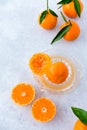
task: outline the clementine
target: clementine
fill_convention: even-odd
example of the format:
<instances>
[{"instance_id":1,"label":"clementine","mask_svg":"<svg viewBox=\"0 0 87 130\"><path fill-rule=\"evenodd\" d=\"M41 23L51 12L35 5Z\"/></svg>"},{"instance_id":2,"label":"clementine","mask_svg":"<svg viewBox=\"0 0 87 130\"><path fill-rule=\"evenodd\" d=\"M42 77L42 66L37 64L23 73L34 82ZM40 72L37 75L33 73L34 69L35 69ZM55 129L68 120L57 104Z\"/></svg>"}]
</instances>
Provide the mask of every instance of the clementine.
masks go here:
<instances>
[{"instance_id":1,"label":"clementine","mask_svg":"<svg viewBox=\"0 0 87 130\"><path fill-rule=\"evenodd\" d=\"M63 36L64 39L69 41L73 41L73 40L77 39L80 34L80 28L78 24L74 21L69 21L64 23L63 23L61 27L59 28L61 29L70 24L71 24L71 26L67 33Z\"/></svg>"},{"instance_id":2,"label":"clementine","mask_svg":"<svg viewBox=\"0 0 87 130\"><path fill-rule=\"evenodd\" d=\"M57 15L53 15L50 11L49 9L46 13L45 18L44 17L43 21L40 22L41 17L43 13L44 12L41 13L38 19L39 21L40 26L45 29L52 29L56 26L57 22Z\"/></svg>"},{"instance_id":3,"label":"clementine","mask_svg":"<svg viewBox=\"0 0 87 130\"><path fill-rule=\"evenodd\" d=\"M47 9L42 12L39 16L38 20L41 27L45 29L52 29L56 26L57 22L57 18L58 16L57 15L53 10L49 9L48 0L46 0L47 4Z\"/></svg>"},{"instance_id":4,"label":"clementine","mask_svg":"<svg viewBox=\"0 0 87 130\"><path fill-rule=\"evenodd\" d=\"M30 58L29 65L31 69L34 74L38 74L41 75L45 73L46 68L48 68L49 67L51 63L51 59L49 55L44 53L37 53L35 54Z\"/></svg>"},{"instance_id":5,"label":"clementine","mask_svg":"<svg viewBox=\"0 0 87 130\"><path fill-rule=\"evenodd\" d=\"M62 18L63 18L65 22L60 26L60 30L57 34L53 39L51 43L52 44L57 41L61 39L62 38L66 39L64 40L72 41L76 39L77 39L80 34L80 27L76 22L71 20L67 20L63 13L61 11Z\"/></svg>"},{"instance_id":6,"label":"clementine","mask_svg":"<svg viewBox=\"0 0 87 130\"><path fill-rule=\"evenodd\" d=\"M57 84L61 83L65 81L68 75L68 69L66 65L62 62L56 62L52 64L51 64L49 68L47 69L46 74L46 75L50 81Z\"/></svg>"},{"instance_id":7,"label":"clementine","mask_svg":"<svg viewBox=\"0 0 87 130\"><path fill-rule=\"evenodd\" d=\"M76 18L78 15L76 11L75 6L74 0L71 1L71 2L63 5L62 8L63 12L69 17L72 18ZM82 14L83 6L83 2L82 4L81 0L78 0L79 4L80 4L81 12Z\"/></svg>"},{"instance_id":8,"label":"clementine","mask_svg":"<svg viewBox=\"0 0 87 130\"><path fill-rule=\"evenodd\" d=\"M80 120L77 120L74 126L74 130L87 130L87 125L83 124Z\"/></svg>"},{"instance_id":9,"label":"clementine","mask_svg":"<svg viewBox=\"0 0 87 130\"><path fill-rule=\"evenodd\" d=\"M32 114L35 119L41 122L46 122L51 121L54 117L56 113L56 107L52 100L51 100L47 98L43 97L38 99L33 103L32 108Z\"/></svg>"},{"instance_id":10,"label":"clementine","mask_svg":"<svg viewBox=\"0 0 87 130\"><path fill-rule=\"evenodd\" d=\"M33 100L35 96L35 90L32 85L23 83L19 83L21 84L17 84L12 90L12 94L11 95L13 101L18 104L22 106L24 106L30 104Z\"/></svg>"}]
</instances>

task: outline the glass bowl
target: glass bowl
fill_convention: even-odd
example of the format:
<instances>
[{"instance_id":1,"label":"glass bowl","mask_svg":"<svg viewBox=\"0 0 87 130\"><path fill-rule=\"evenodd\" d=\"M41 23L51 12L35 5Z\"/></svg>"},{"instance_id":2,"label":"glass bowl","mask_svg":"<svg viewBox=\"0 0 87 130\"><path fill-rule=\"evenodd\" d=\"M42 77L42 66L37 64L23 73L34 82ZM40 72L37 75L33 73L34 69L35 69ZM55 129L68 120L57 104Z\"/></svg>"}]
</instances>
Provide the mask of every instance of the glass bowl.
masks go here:
<instances>
[{"instance_id":1,"label":"glass bowl","mask_svg":"<svg viewBox=\"0 0 87 130\"><path fill-rule=\"evenodd\" d=\"M70 54L71 53L64 50L57 51L59 50L55 48L56 49L50 49L43 52L47 54L51 57L52 61L52 63L54 63L60 61L64 63L65 63L66 67L67 66L69 74L68 75L68 76L65 81L59 84L54 83L50 81L49 80L46 75L47 74L39 75L34 74L34 77L35 79L38 83L38 85L41 91L47 91L54 94L63 94L70 91L74 88L77 87L81 79L82 75L82 68L80 63L76 58L76 57Z\"/></svg>"}]
</instances>

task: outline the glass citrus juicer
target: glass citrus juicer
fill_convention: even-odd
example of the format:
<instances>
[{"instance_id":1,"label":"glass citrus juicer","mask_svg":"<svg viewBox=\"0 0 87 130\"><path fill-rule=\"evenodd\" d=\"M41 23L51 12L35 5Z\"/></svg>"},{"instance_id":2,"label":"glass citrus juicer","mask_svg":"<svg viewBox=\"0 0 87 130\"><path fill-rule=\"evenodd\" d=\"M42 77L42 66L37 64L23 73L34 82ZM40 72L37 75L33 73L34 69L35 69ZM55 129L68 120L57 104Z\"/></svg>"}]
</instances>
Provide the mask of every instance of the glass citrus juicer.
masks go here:
<instances>
[{"instance_id":1,"label":"glass citrus juicer","mask_svg":"<svg viewBox=\"0 0 87 130\"><path fill-rule=\"evenodd\" d=\"M46 91L50 92L54 94L64 94L66 92L70 91L78 85L81 79L82 75L82 70L81 65L75 57L64 51L59 51L59 53L57 49L54 50L52 49L39 53L35 54L31 57L29 64L32 71L35 79L38 83L38 85L41 91ZM56 65L56 69L55 67Z\"/></svg>"}]
</instances>

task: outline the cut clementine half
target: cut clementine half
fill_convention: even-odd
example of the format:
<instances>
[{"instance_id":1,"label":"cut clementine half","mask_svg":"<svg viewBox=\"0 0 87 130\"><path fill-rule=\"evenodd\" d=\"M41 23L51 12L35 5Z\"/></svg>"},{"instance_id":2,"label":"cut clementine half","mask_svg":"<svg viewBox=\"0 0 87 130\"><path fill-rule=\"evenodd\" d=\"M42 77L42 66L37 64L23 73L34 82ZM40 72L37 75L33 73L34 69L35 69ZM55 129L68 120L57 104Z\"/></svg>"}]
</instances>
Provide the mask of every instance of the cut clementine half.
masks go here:
<instances>
[{"instance_id":1,"label":"cut clementine half","mask_svg":"<svg viewBox=\"0 0 87 130\"><path fill-rule=\"evenodd\" d=\"M38 54L34 54L31 58L29 64L31 69L33 73L38 74L40 75L45 73L47 67L49 67L51 63L51 59L50 56L44 53L36 53Z\"/></svg>"},{"instance_id":2,"label":"cut clementine half","mask_svg":"<svg viewBox=\"0 0 87 130\"><path fill-rule=\"evenodd\" d=\"M33 103L32 108L32 114L35 119L41 122L47 122L53 119L56 113L56 107L54 103L52 103L54 102L49 99L44 97L43 97L38 99Z\"/></svg>"},{"instance_id":3,"label":"cut clementine half","mask_svg":"<svg viewBox=\"0 0 87 130\"><path fill-rule=\"evenodd\" d=\"M30 104L33 100L35 96L35 90L32 85L23 83L17 85L12 89L12 93L11 96L14 102L22 106Z\"/></svg>"}]
</instances>

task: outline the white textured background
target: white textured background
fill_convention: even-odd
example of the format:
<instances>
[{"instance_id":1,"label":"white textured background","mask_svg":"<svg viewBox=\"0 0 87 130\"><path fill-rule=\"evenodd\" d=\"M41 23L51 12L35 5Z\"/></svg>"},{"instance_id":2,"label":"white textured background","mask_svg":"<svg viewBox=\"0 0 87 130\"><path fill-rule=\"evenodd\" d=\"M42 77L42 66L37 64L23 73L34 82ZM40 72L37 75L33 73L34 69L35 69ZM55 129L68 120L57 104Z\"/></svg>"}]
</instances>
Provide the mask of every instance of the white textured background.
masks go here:
<instances>
[{"instance_id":1,"label":"white textured background","mask_svg":"<svg viewBox=\"0 0 87 130\"><path fill-rule=\"evenodd\" d=\"M81 33L78 39L73 42L69 42L62 40L61 39L58 43L57 41L52 47L50 44L51 41L58 31L59 26L63 23L63 21L57 8L58 8L56 4L59 0L49 0L49 4L50 8L54 10L59 16L58 21L56 28L50 31L43 30L38 24L37 20L39 13L45 9L46 5L46 0L31 0L33 1L27 0L0 0L0 130L73 130L73 125L77 118L74 116L72 112L70 107L72 106L79 107L83 108L87 110L87 2L86 0L82 0L84 5L84 10L80 19L79 18L75 19L77 21L81 28ZM77 56L81 63L83 68L83 77L78 87L71 92L67 94L63 95L52 95L47 93L43 93L39 91L36 81L34 81L33 76L28 66L28 61L32 54L38 52L43 51L46 49L54 49L55 47L59 49L61 47L66 50L68 50L73 53L74 56ZM11 99L10 94L11 96L11 90L16 84L22 82L30 83L35 87L36 91L36 98L43 96L44 96L48 97L54 101L57 107L57 112L56 116L51 122L45 123L40 123L34 120L31 114L31 106L32 104L26 107L22 107L15 105Z\"/></svg>"}]
</instances>

